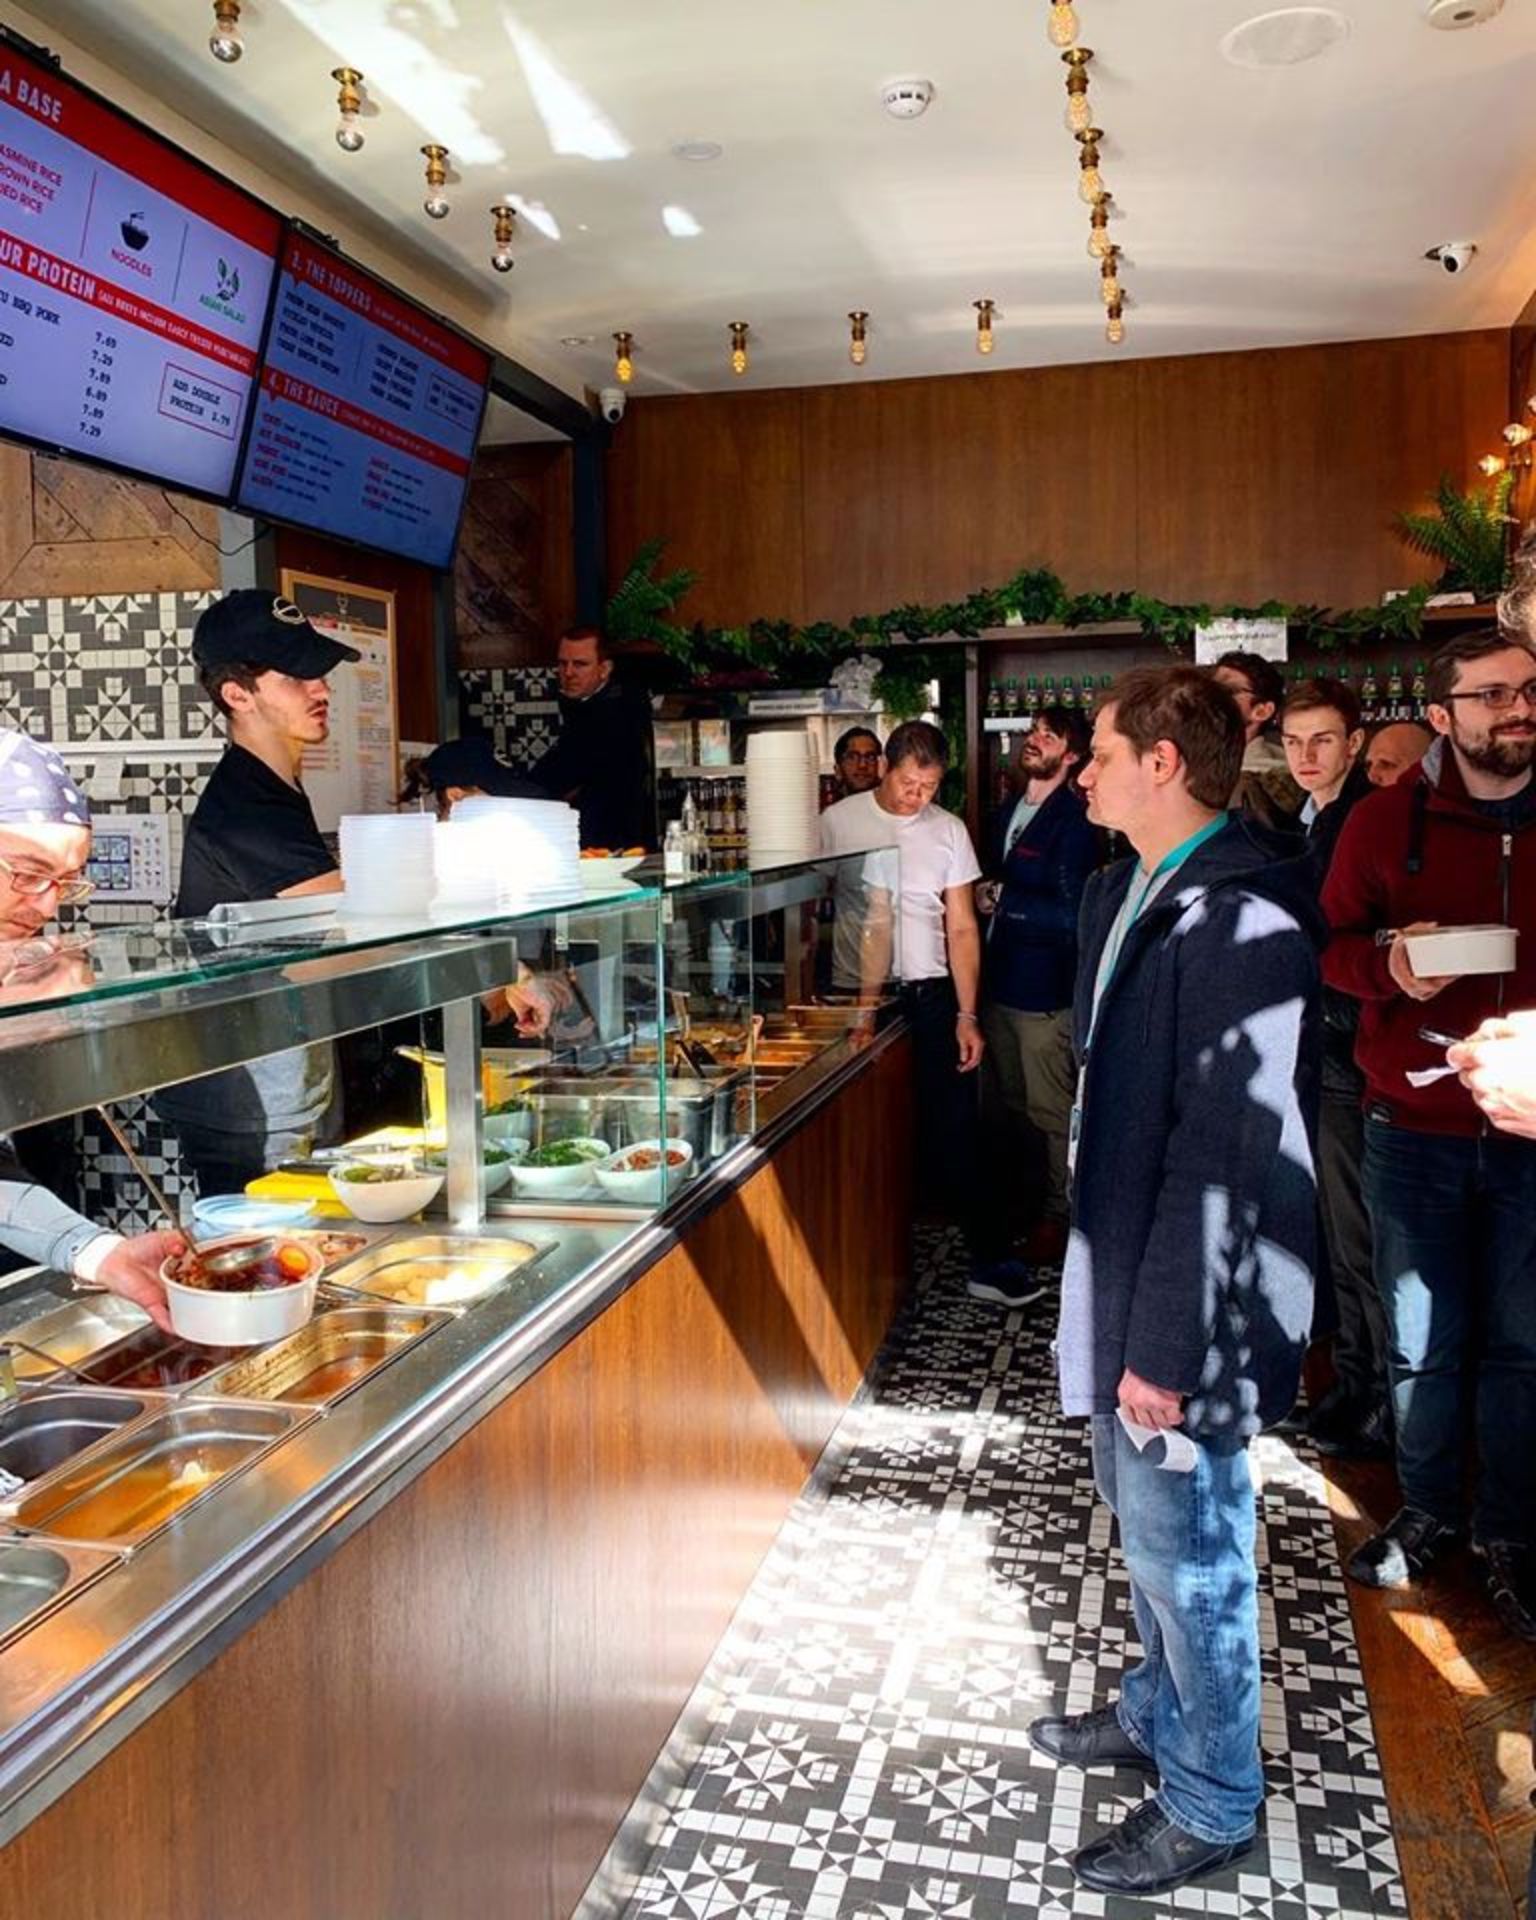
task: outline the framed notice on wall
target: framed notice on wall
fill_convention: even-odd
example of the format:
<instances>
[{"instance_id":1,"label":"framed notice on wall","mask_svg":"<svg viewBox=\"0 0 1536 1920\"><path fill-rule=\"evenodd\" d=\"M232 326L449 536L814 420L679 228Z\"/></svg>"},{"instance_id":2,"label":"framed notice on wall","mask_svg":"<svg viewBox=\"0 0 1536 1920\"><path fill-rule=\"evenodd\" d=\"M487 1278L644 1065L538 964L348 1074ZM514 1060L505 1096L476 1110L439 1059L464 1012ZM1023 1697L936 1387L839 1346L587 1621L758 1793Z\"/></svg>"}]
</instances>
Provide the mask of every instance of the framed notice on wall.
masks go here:
<instances>
[{"instance_id":1,"label":"framed notice on wall","mask_svg":"<svg viewBox=\"0 0 1536 1920\"><path fill-rule=\"evenodd\" d=\"M326 744L305 751L301 776L321 832L334 832L343 814L376 813L393 810L399 789L399 747L396 696L395 596L393 592L282 569L279 591L298 605L315 627L358 651L362 658L355 663L344 662L330 674L330 733Z\"/></svg>"}]
</instances>

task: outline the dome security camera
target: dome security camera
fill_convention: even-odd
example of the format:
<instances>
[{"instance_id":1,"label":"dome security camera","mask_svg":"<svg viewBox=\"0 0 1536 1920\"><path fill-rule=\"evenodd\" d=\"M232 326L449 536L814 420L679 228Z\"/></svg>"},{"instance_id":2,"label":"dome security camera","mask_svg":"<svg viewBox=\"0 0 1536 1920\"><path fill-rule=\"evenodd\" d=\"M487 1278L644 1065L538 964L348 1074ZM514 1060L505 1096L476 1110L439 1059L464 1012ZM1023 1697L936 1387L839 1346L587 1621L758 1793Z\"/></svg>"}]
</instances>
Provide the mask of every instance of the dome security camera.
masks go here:
<instances>
[{"instance_id":1,"label":"dome security camera","mask_svg":"<svg viewBox=\"0 0 1536 1920\"><path fill-rule=\"evenodd\" d=\"M623 418L627 403L627 396L622 387L605 387L600 392L600 408L603 419L610 425L616 425Z\"/></svg>"},{"instance_id":2,"label":"dome security camera","mask_svg":"<svg viewBox=\"0 0 1536 1920\"><path fill-rule=\"evenodd\" d=\"M1437 263L1445 273L1452 275L1459 274L1468 268L1478 249L1474 242L1441 243L1428 250L1424 257Z\"/></svg>"}]
</instances>

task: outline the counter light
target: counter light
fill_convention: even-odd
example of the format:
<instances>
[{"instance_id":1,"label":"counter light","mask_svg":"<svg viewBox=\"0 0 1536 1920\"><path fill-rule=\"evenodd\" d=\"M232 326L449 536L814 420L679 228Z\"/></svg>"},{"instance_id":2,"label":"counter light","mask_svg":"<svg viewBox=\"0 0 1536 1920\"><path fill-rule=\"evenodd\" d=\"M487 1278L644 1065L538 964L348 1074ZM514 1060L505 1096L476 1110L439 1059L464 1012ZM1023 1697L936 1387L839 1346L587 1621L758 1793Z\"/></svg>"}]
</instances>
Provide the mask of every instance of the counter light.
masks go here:
<instances>
[{"instance_id":1,"label":"counter light","mask_svg":"<svg viewBox=\"0 0 1536 1920\"><path fill-rule=\"evenodd\" d=\"M731 366L733 373L739 376L746 374L748 367L747 338L750 330L749 324L743 321L736 321L728 324L731 337Z\"/></svg>"},{"instance_id":2,"label":"counter light","mask_svg":"<svg viewBox=\"0 0 1536 1920\"><path fill-rule=\"evenodd\" d=\"M446 184L448 149L440 144L430 143L419 149L427 160L426 177L428 193L423 205L427 216L439 220L447 217L451 209L443 190Z\"/></svg>"},{"instance_id":3,"label":"counter light","mask_svg":"<svg viewBox=\"0 0 1536 1920\"><path fill-rule=\"evenodd\" d=\"M1051 44L1059 48L1071 48L1077 40L1079 23L1075 8L1069 0L1051 0L1048 22L1048 36Z\"/></svg>"},{"instance_id":4,"label":"counter light","mask_svg":"<svg viewBox=\"0 0 1536 1920\"><path fill-rule=\"evenodd\" d=\"M972 302L977 314L977 352L983 355L991 354L994 347L993 323L996 303L989 297Z\"/></svg>"},{"instance_id":5,"label":"counter light","mask_svg":"<svg viewBox=\"0 0 1536 1920\"><path fill-rule=\"evenodd\" d=\"M1115 346L1123 344L1125 337L1125 330L1122 305L1118 302L1109 308L1106 323L1105 336L1108 343Z\"/></svg>"},{"instance_id":6,"label":"counter light","mask_svg":"<svg viewBox=\"0 0 1536 1920\"><path fill-rule=\"evenodd\" d=\"M337 144L344 151L350 153L360 150L364 144L364 135L359 122L361 99L359 88L364 76L355 68L344 66L333 70L331 76L338 84L338 108L340 117L335 134Z\"/></svg>"},{"instance_id":7,"label":"counter light","mask_svg":"<svg viewBox=\"0 0 1536 1920\"><path fill-rule=\"evenodd\" d=\"M1090 257L1100 261L1108 254L1111 244L1108 231L1109 207L1112 196L1107 192L1102 192L1094 197L1090 221L1090 232L1087 248Z\"/></svg>"},{"instance_id":8,"label":"counter light","mask_svg":"<svg viewBox=\"0 0 1536 1920\"><path fill-rule=\"evenodd\" d=\"M868 313L864 310L853 310L847 315L850 322L850 340L849 357L854 366L864 366L867 356L867 327Z\"/></svg>"},{"instance_id":9,"label":"counter light","mask_svg":"<svg viewBox=\"0 0 1536 1920\"><path fill-rule=\"evenodd\" d=\"M1111 244L1101 262L1101 298L1106 308L1115 309L1121 305L1122 291L1118 278L1117 264L1121 249Z\"/></svg>"},{"instance_id":10,"label":"counter light","mask_svg":"<svg viewBox=\"0 0 1536 1920\"><path fill-rule=\"evenodd\" d=\"M634 346L632 333L628 331L615 331L612 337L615 344L615 377L621 384L626 385L632 381L634 372L633 359Z\"/></svg>"},{"instance_id":11,"label":"counter light","mask_svg":"<svg viewBox=\"0 0 1536 1920\"><path fill-rule=\"evenodd\" d=\"M1092 123L1092 112L1088 97L1088 82L1087 65L1094 58L1090 49L1073 47L1061 55L1069 69L1066 85L1068 99L1065 115L1065 123L1068 131L1075 135L1086 130Z\"/></svg>"},{"instance_id":12,"label":"counter light","mask_svg":"<svg viewBox=\"0 0 1536 1920\"><path fill-rule=\"evenodd\" d=\"M505 202L497 202L490 210L493 219L495 249L491 257L491 264L496 271L504 273L511 271L515 263L510 249L514 235L516 216L515 209Z\"/></svg>"},{"instance_id":13,"label":"counter light","mask_svg":"<svg viewBox=\"0 0 1536 1920\"><path fill-rule=\"evenodd\" d=\"M1084 203L1092 206L1099 195L1106 191L1099 167L1099 152L1098 143L1104 136L1099 128L1091 126L1075 135L1080 145L1080 167L1079 194Z\"/></svg>"},{"instance_id":14,"label":"counter light","mask_svg":"<svg viewBox=\"0 0 1536 1920\"><path fill-rule=\"evenodd\" d=\"M215 28L209 39L209 48L214 57L226 64L233 64L241 58L245 47L239 31L240 0L214 0L213 9Z\"/></svg>"}]
</instances>

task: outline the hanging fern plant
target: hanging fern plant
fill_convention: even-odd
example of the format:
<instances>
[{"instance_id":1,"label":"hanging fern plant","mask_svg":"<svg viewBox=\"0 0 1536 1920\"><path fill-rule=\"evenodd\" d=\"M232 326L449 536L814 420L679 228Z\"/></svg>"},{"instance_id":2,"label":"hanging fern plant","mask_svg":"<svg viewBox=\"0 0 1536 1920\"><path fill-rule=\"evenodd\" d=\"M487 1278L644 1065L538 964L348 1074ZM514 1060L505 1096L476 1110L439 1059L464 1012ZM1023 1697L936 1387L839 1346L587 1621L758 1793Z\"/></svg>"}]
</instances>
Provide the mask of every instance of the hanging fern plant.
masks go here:
<instances>
[{"instance_id":1,"label":"hanging fern plant","mask_svg":"<svg viewBox=\"0 0 1536 1920\"><path fill-rule=\"evenodd\" d=\"M1494 598L1506 584L1508 569L1508 531L1513 522L1508 510L1515 476L1506 472L1481 492L1463 493L1443 476L1436 491L1437 513L1399 513L1396 524L1400 536L1412 550L1442 563L1439 590L1450 592L1472 591L1480 601Z\"/></svg>"},{"instance_id":2,"label":"hanging fern plant","mask_svg":"<svg viewBox=\"0 0 1536 1920\"><path fill-rule=\"evenodd\" d=\"M698 575L686 568L659 575L657 570L666 542L658 537L642 544L607 603L603 625L611 643L653 642L684 662L690 661L692 650L689 634L668 617L695 583Z\"/></svg>"}]
</instances>

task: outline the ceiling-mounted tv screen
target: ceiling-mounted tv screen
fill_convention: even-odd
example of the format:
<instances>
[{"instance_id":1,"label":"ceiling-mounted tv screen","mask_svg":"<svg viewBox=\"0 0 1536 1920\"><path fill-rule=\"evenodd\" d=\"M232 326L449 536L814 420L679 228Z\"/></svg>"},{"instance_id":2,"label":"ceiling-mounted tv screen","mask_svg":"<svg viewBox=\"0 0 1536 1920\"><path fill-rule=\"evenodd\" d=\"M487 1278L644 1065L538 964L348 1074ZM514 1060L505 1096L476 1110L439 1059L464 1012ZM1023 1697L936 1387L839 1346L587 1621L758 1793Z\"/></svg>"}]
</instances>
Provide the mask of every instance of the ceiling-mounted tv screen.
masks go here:
<instances>
[{"instance_id":1,"label":"ceiling-mounted tv screen","mask_svg":"<svg viewBox=\"0 0 1536 1920\"><path fill-rule=\"evenodd\" d=\"M51 67L0 41L0 433L223 500L232 489L282 227L278 214Z\"/></svg>"},{"instance_id":2,"label":"ceiling-mounted tv screen","mask_svg":"<svg viewBox=\"0 0 1536 1920\"><path fill-rule=\"evenodd\" d=\"M306 233L291 229L283 246L252 424L237 488L237 505L250 514L274 517L442 568L451 561L491 370L490 353Z\"/></svg>"}]
</instances>

